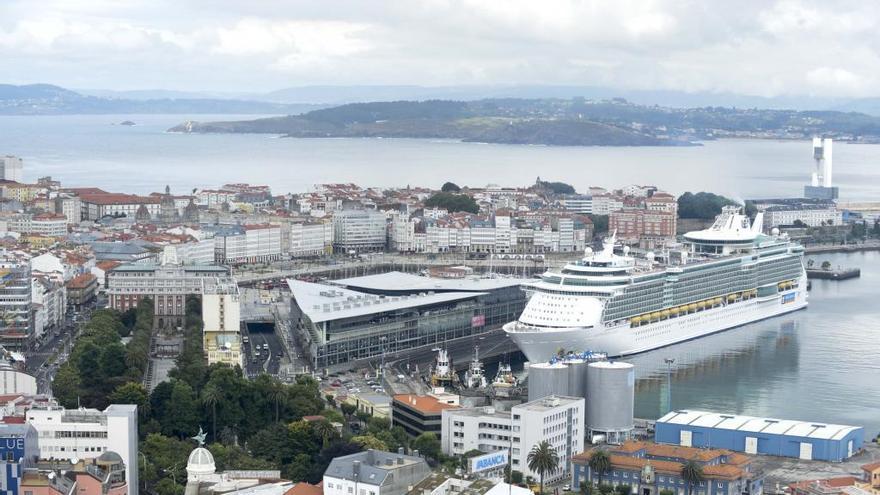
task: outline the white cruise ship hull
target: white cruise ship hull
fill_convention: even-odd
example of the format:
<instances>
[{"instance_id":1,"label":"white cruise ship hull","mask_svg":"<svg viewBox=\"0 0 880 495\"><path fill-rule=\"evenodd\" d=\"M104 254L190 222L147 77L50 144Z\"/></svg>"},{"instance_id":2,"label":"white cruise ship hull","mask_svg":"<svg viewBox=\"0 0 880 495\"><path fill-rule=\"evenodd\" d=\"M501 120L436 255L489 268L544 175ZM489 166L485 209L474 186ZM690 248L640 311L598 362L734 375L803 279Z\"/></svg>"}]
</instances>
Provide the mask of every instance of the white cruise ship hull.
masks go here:
<instances>
[{"instance_id":1,"label":"white cruise ship hull","mask_svg":"<svg viewBox=\"0 0 880 495\"><path fill-rule=\"evenodd\" d=\"M598 326L587 328L540 328L524 326L518 322L510 322L503 328L531 362L545 362L562 350L580 352L587 350L607 353L611 358L636 354L694 339L764 319L802 309L807 306L806 280L804 276L797 287L770 296L751 299L634 327L626 323L612 327Z\"/></svg>"}]
</instances>

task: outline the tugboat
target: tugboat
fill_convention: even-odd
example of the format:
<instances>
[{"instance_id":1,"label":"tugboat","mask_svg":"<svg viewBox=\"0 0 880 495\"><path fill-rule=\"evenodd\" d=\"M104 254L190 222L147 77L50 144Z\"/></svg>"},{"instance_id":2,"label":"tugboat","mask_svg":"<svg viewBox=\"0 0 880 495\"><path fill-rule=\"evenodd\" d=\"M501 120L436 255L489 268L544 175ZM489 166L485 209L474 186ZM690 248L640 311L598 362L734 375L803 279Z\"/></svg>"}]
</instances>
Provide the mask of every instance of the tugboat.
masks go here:
<instances>
[{"instance_id":1,"label":"tugboat","mask_svg":"<svg viewBox=\"0 0 880 495\"><path fill-rule=\"evenodd\" d=\"M431 373L431 385L434 387L443 387L451 385L454 379L454 374L451 362L448 357L448 352L444 349L437 349L438 354L437 355L436 361Z\"/></svg>"},{"instance_id":2,"label":"tugboat","mask_svg":"<svg viewBox=\"0 0 880 495\"><path fill-rule=\"evenodd\" d=\"M472 362L465 374L464 385L465 388L471 389L486 388L487 382L483 369L483 365L479 359L478 354L479 350L477 345Z\"/></svg>"},{"instance_id":3,"label":"tugboat","mask_svg":"<svg viewBox=\"0 0 880 495\"><path fill-rule=\"evenodd\" d=\"M515 375L513 374L512 369L509 363L500 363L499 366L498 371L492 383L492 388L510 388L517 387L519 383Z\"/></svg>"}]
</instances>

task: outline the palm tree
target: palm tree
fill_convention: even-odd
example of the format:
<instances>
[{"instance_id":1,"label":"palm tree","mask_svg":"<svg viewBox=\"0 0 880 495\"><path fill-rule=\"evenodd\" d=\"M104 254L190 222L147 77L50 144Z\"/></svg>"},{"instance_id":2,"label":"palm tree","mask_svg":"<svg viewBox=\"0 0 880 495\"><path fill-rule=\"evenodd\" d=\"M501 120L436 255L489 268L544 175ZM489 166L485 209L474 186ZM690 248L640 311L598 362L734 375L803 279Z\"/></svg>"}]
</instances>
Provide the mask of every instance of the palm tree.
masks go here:
<instances>
[{"instance_id":1,"label":"palm tree","mask_svg":"<svg viewBox=\"0 0 880 495\"><path fill-rule=\"evenodd\" d=\"M688 495L692 495L693 488L697 483L704 480L704 476L702 466L694 460L689 460L683 464L680 474L682 479L687 483L688 491Z\"/></svg>"},{"instance_id":2,"label":"palm tree","mask_svg":"<svg viewBox=\"0 0 880 495\"><path fill-rule=\"evenodd\" d=\"M540 478L540 491L543 495L544 477L546 473L554 471L558 468L559 460L558 454L548 441L544 440L533 447L527 456L527 464L530 470L539 474Z\"/></svg>"},{"instance_id":3,"label":"palm tree","mask_svg":"<svg viewBox=\"0 0 880 495\"><path fill-rule=\"evenodd\" d=\"M323 447L327 448L330 439L336 432L336 428L329 422L331 421L325 419L325 420L315 422L313 425L316 433L318 433L321 437L323 441Z\"/></svg>"},{"instance_id":4,"label":"palm tree","mask_svg":"<svg viewBox=\"0 0 880 495\"><path fill-rule=\"evenodd\" d=\"M223 398L222 394L219 389L219 388L213 385L208 385L203 390L201 396L201 400L204 405L211 408L213 425L212 426L212 435L213 441L217 441L216 421L217 417L216 410L216 406Z\"/></svg>"},{"instance_id":5,"label":"palm tree","mask_svg":"<svg viewBox=\"0 0 880 495\"><path fill-rule=\"evenodd\" d=\"M601 486L603 476L611 467L611 462L609 454L604 450L598 449L592 453L589 460L588 465L593 474L598 477L598 481L597 485Z\"/></svg>"},{"instance_id":6,"label":"palm tree","mask_svg":"<svg viewBox=\"0 0 880 495\"><path fill-rule=\"evenodd\" d=\"M270 391L270 398L274 401L275 405L275 421L278 422L280 421L280 402L287 397L287 390L285 386L281 383L277 383L273 385Z\"/></svg>"}]
</instances>

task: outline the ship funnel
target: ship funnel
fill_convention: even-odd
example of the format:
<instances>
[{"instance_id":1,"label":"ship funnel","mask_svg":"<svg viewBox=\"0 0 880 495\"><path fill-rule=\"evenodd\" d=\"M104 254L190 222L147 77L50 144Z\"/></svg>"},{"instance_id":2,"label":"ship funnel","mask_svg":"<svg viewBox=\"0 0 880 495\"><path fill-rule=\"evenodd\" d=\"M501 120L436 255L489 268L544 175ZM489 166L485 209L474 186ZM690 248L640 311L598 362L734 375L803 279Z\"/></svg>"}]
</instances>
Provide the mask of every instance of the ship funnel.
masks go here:
<instances>
[{"instance_id":1,"label":"ship funnel","mask_svg":"<svg viewBox=\"0 0 880 495\"><path fill-rule=\"evenodd\" d=\"M763 212L758 212L756 215L751 227L751 231L755 233L761 233L763 228Z\"/></svg>"}]
</instances>

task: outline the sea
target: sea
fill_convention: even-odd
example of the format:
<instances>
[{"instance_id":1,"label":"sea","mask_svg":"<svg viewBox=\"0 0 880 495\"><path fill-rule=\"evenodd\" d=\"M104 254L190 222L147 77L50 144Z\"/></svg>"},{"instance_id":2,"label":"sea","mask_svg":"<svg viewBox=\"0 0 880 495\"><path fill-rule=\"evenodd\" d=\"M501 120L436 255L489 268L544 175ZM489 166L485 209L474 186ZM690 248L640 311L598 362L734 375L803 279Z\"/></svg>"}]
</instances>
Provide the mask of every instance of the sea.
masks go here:
<instances>
[{"instance_id":1,"label":"sea","mask_svg":"<svg viewBox=\"0 0 880 495\"><path fill-rule=\"evenodd\" d=\"M116 192L150 193L168 186L181 195L195 188L210 188L237 181L270 185L275 193L309 191L318 183L350 182L365 186L438 186L447 181L470 186L521 186L540 179L569 182L581 191L590 186L619 187L630 184L653 184L677 194L687 191L711 191L737 199L799 196L813 166L809 141L735 140L708 141L696 147L557 147L464 143L448 140L387 139L294 139L268 135L191 135L165 132L184 120L239 120L259 116L80 115L72 116L0 117L0 153L22 156L26 181L49 175L69 186L93 186ZM808 309L629 358L637 366L636 417L655 419L671 409L701 409L729 413L865 426L870 437L880 432L880 320L876 297L880 294L880 252L812 255L816 261L861 268L861 278L844 281L813 281ZM846 201L880 201L880 145L834 144L834 181ZM128 119L136 126L118 125Z\"/></svg>"}]
</instances>

